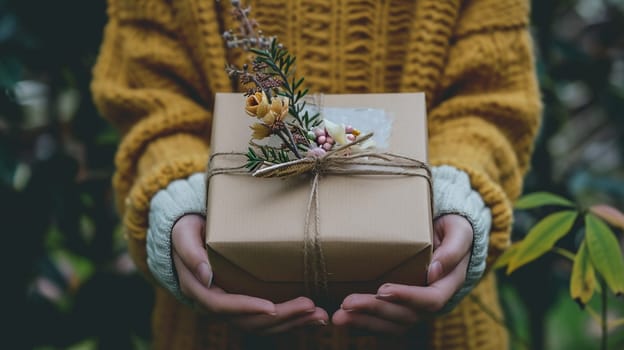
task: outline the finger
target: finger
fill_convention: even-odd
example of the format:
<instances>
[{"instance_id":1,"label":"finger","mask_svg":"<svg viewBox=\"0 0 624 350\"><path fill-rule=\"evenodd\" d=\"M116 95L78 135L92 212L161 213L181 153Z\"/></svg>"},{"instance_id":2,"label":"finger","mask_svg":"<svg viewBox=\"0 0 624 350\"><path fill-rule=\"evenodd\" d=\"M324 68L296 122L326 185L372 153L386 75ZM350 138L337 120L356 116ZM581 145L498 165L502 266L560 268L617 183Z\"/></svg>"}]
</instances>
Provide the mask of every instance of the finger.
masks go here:
<instances>
[{"instance_id":1,"label":"finger","mask_svg":"<svg viewBox=\"0 0 624 350\"><path fill-rule=\"evenodd\" d=\"M267 300L243 295L229 294L216 287L207 288L199 282L191 272L181 263L179 255L174 253L173 259L178 262L182 267L178 269L178 275L182 292L188 297L193 299L199 304L197 305L210 313L221 315L229 315L252 314L262 313L272 315L276 315L275 305L271 302Z\"/></svg>"},{"instance_id":2,"label":"finger","mask_svg":"<svg viewBox=\"0 0 624 350\"><path fill-rule=\"evenodd\" d=\"M181 259L182 263L191 271L201 283L208 287L211 285L213 276L208 260L208 256L204 247L203 235L205 220L200 215L186 215L176 222L173 229L172 238L173 251L177 253Z\"/></svg>"},{"instance_id":3,"label":"finger","mask_svg":"<svg viewBox=\"0 0 624 350\"><path fill-rule=\"evenodd\" d=\"M345 298L341 306L341 309L347 312L352 312L365 313L369 315L374 316L393 322L406 325L411 325L417 322L419 318L416 312L406 306L390 302L376 298L376 296L371 294L351 294Z\"/></svg>"},{"instance_id":4,"label":"finger","mask_svg":"<svg viewBox=\"0 0 624 350\"><path fill-rule=\"evenodd\" d=\"M293 329L302 327L307 326L326 326L328 323L328 316L326 312L321 308L317 308L315 311L306 315L300 316L294 318L280 323L276 325L261 331L262 334L273 334L285 332Z\"/></svg>"},{"instance_id":5,"label":"finger","mask_svg":"<svg viewBox=\"0 0 624 350\"><path fill-rule=\"evenodd\" d=\"M297 314L289 318L276 317L276 320L258 325L249 326L251 325L247 323L240 323L241 319L245 319L248 317L239 317L235 324L239 325L246 329L254 331L261 334L273 334L285 332L297 328L308 326L326 326L329 320L329 317L326 311L318 307L313 310L303 313Z\"/></svg>"},{"instance_id":6,"label":"finger","mask_svg":"<svg viewBox=\"0 0 624 350\"><path fill-rule=\"evenodd\" d=\"M465 279L469 256L470 255L466 255L458 266L447 275L430 285L425 287L394 284L384 284L379 289L376 297L382 300L399 303L408 306L416 311L420 310L426 312L432 313L441 310L452 296L462 285Z\"/></svg>"},{"instance_id":7,"label":"finger","mask_svg":"<svg viewBox=\"0 0 624 350\"><path fill-rule=\"evenodd\" d=\"M271 327L285 321L305 315L309 315L315 313L316 309L314 304L309 298L301 297L286 302L275 305L275 315L263 315L265 314L238 316L230 319L232 323L233 323L244 329L262 329Z\"/></svg>"},{"instance_id":8,"label":"finger","mask_svg":"<svg viewBox=\"0 0 624 350\"><path fill-rule=\"evenodd\" d=\"M355 312L348 312L339 308L332 317L332 323L338 326L343 326L362 329L367 331L380 333L401 334L405 332L409 327L405 325L396 323L383 319L372 316L367 314Z\"/></svg>"},{"instance_id":9,"label":"finger","mask_svg":"<svg viewBox=\"0 0 624 350\"><path fill-rule=\"evenodd\" d=\"M429 284L433 283L441 278L455 268L467 253L469 253L472 245L473 233L470 223L463 217L456 215L447 215L437 220L435 227L436 232L436 236L441 236L441 240L439 245L434 251L431 264L429 265L427 280Z\"/></svg>"}]
</instances>

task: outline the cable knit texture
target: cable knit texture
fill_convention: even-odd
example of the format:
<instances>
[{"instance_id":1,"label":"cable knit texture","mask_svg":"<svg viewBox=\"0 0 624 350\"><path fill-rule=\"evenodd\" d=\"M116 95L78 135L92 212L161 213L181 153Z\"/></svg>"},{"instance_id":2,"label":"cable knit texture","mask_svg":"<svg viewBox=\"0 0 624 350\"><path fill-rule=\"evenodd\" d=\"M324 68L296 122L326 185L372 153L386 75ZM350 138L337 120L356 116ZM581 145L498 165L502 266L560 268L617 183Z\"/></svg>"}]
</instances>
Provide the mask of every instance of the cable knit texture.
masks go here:
<instances>
[{"instance_id":1,"label":"cable knit texture","mask_svg":"<svg viewBox=\"0 0 624 350\"><path fill-rule=\"evenodd\" d=\"M405 92L424 91L427 96L430 162L435 165L448 164L465 172L491 212L492 218L487 257L488 265L508 247L512 215L511 203L519 195L539 122L540 106L528 26L528 0L367 0L258 0L249 2L265 32L277 36L298 58L298 75L305 76L311 91L330 93ZM207 160L213 99L216 92L237 90L224 71L225 62L241 62L245 55L226 50L219 33L234 26L227 1L199 0L108 0L108 20L91 87L98 110L119 129L123 136L115 161L116 171L113 183L131 254L140 270L150 277L146 254L146 238L150 202L153 196L173 181L204 171ZM169 291L158 288L153 316L154 349L238 349L250 343L249 336L181 305ZM456 309L431 321L426 346L435 349L503 349L507 347L507 333L470 298L464 298ZM410 335L395 337L352 335L346 330L327 327L321 330L294 332L264 340L276 349L399 349L411 347L423 338ZM488 273L471 293L501 317L493 275Z\"/></svg>"}]
</instances>

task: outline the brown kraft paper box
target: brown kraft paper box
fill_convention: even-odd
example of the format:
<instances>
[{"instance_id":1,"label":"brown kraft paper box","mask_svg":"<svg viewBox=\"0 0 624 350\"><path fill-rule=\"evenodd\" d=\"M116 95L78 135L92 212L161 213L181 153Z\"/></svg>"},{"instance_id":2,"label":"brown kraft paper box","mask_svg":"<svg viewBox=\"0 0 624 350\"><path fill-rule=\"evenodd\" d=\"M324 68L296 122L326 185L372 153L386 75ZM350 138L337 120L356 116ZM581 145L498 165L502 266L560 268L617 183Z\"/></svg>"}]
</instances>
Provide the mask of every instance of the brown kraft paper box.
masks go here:
<instances>
[{"instance_id":1,"label":"brown kraft paper box","mask_svg":"<svg viewBox=\"0 0 624 350\"><path fill-rule=\"evenodd\" d=\"M350 293L375 293L379 286L386 282L414 285L424 285L432 251L431 193L427 180L418 176L352 176L327 174L321 176L319 184L319 232L327 273L329 305L337 306ZM245 175L222 174L211 177L207 187L206 242L209 259L214 275L214 284L231 293L256 296L279 303L305 294L303 251L304 222L311 189L311 176L304 175L293 178L257 178ZM397 94L323 95L325 107L366 108L383 109L392 115L392 130L387 151L427 162L427 134L424 93L398 93ZM211 144L211 153L234 152L246 153L251 132L249 126L255 120L244 112L245 97L239 93L220 93L216 95Z\"/></svg>"}]
</instances>

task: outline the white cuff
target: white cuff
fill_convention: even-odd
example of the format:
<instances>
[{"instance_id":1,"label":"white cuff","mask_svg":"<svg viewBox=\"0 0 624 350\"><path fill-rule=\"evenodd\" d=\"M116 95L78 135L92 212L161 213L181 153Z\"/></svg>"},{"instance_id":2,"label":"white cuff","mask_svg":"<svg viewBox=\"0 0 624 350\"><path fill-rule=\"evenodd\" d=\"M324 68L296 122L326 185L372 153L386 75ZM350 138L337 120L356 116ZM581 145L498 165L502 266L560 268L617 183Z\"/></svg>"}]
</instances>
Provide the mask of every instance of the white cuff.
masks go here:
<instances>
[{"instance_id":1,"label":"white cuff","mask_svg":"<svg viewBox=\"0 0 624 350\"><path fill-rule=\"evenodd\" d=\"M161 285L167 289L179 300L187 304L191 302L181 292L177 275L174 266L171 253L171 233L174 225L178 219L187 214L196 214L205 215L205 177L203 173L195 173L187 179L175 180L169 184L167 188L159 191L152 199L150 203L149 224L146 240L147 258L147 264L152 274Z\"/></svg>"},{"instance_id":2,"label":"white cuff","mask_svg":"<svg viewBox=\"0 0 624 350\"><path fill-rule=\"evenodd\" d=\"M473 242L471 255L464 284L449 301L440 313L448 312L457 305L461 299L469 293L479 281L485 271L490 229L492 219L490 210L484 203L479 193L472 189L468 175L464 172L451 166L439 166L432 169L433 174L434 200L434 219L446 214L456 214L465 217L470 223L473 229Z\"/></svg>"}]
</instances>

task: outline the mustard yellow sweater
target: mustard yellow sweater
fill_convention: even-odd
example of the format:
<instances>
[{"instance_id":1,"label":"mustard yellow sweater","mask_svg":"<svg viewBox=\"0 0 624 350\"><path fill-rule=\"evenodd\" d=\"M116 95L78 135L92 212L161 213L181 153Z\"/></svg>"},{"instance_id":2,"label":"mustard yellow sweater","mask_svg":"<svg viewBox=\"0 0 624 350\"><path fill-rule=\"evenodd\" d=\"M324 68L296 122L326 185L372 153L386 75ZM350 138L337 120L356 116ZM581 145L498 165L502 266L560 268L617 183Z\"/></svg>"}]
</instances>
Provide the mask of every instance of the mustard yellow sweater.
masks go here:
<instances>
[{"instance_id":1,"label":"mustard yellow sweater","mask_svg":"<svg viewBox=\"0 0 624 350\"><path fill-rule=\"evenodd\" d=\"M528 26L528 1L516 0L308 0L258 0L249 2L265 33L278 36L288 49L298 57L297 75L304 76L312 92L346 93L426 91L430 138L429 151L432 165L448 164L465 171L470 177L471 183L491 209L493 218L490 236L488 263L492 262L508 245L512 214L511 202L519 195L523 176L527 170L534 137L539 124L540 105ZM220 33L235 26L229 14L229 2L209 0L108 0L109 21L94 73L92 92L100 112L121 131L123 138L117 153L114 181L118 208L122 216L131 254L139 268L147 275L145 240L150 198L173 180L204 170L207 161L213 99L215 92L236 90L224 71L225 62L241 62L243 55L226 50ZM470 298L466 298L450 314L432 320L426 338L356 335L330 327L318 331L296 332L274 338L276 349L398 349L417 342L434 349L506 349L507 333ZM162 288L158 288L153 316L154 344L155 349L240 349L247 341L245 336L223 323L198 314L180 304ZM500 316L494 278L489 273L472 293Z\"/></svg>"}]
</instances>

